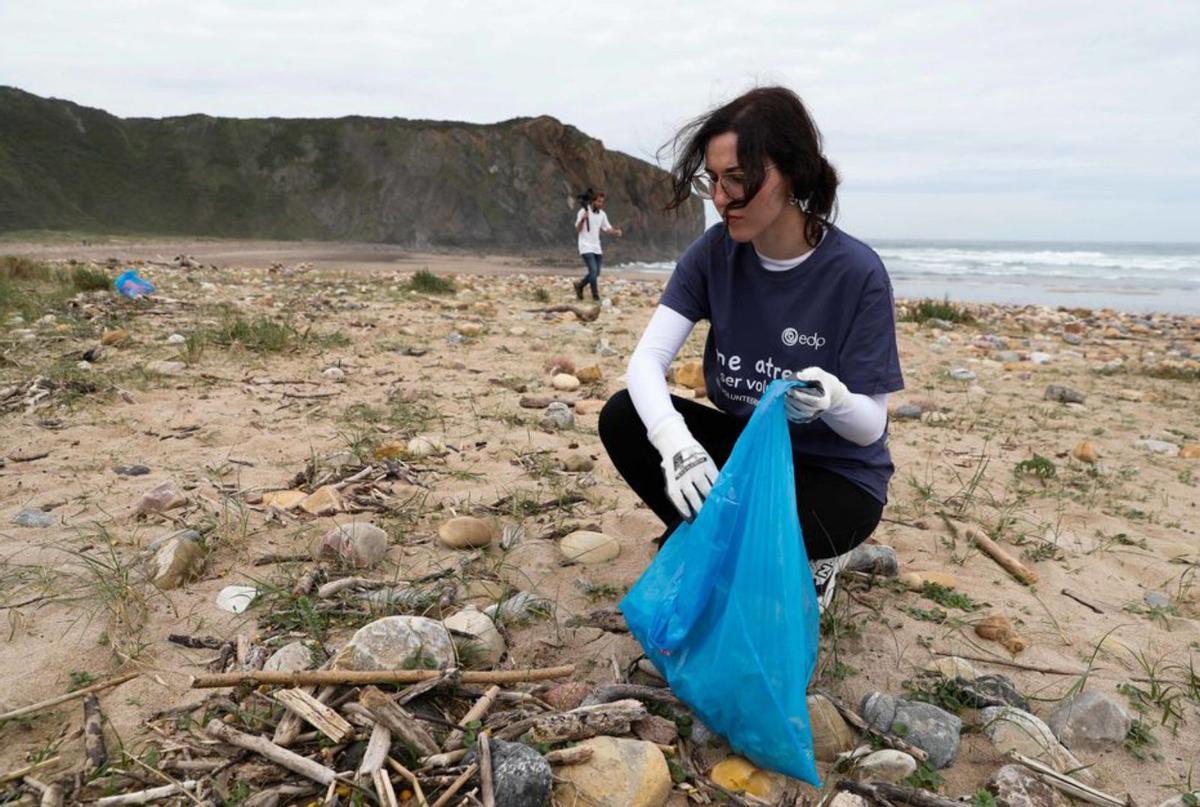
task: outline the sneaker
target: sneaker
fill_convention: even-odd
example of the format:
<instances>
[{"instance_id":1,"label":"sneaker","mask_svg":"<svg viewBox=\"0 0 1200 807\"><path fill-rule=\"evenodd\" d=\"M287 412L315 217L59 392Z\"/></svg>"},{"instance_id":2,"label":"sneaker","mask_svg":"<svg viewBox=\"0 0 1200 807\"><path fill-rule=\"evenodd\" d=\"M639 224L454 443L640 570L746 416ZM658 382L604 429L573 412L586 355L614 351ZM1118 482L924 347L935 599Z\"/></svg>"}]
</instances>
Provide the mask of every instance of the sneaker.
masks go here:
<instances>
[{"instance_id":1,"label":"sneaker","mask_svg":"<svg viewBox=\"0 0 1200 807\"><path fill-rule=\"evenodd\" d=\"M819 611L822 615L831 604L834 596L837 573L847 565L851 552L845 554L809 562L818 599Z\"/></svg>"}]
</instances>

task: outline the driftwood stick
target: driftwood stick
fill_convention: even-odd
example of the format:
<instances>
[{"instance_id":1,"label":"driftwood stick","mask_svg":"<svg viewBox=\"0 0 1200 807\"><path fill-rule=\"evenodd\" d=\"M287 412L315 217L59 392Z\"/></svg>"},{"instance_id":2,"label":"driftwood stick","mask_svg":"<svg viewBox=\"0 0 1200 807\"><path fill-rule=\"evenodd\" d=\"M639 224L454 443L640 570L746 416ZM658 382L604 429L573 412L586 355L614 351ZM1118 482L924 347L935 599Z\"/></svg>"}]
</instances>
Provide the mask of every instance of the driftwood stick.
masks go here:
<instances>
[{"instance_id":1,"label":"driftwood stick","mask_svg":"<svg viewBox=\"0 0 1200 807\"><path fill-rule=\"evenodd\" d=\"M1065 588L1061 590L1061 594L1075 601L1091 610L1095 613L1100 614L1106 613L1100 606Z\"/></svg>"},{"instance_id":2,"label":"driftwood stick","mask_svg":"<svg viewBox=\"0 0 1200 807\"><path fill-rule=\"evenodd\" d=\"M455 667L443 671L440 676L408 687L395 698L395 702L402 706L428 692L442 686L455 686L461 681L461 671Z\"/></svg>"},{"instance_id":3,"label":"driftwood stick","mask_svg":"<svg viewBox=\"0 0 1200 807\"><path fill-rule=\"evenodd\" d=\"M485 807L495 807L495 802L490 751L490 739L486 731L482 731L477 736L477 754L479 759L481 800Z\"/></svg>"},{"instance_id":4,"label":"driftwood stick","mask_svg":"<svg viewBox=\"0 0 1200 807\"><path fill-rule=\"evenodd\" d=\"M85 697L83 702L84 710L83 741L88 762L84 769L89 773L93 773L104 768L108 761L107 749L103 733L103 717L100 710L98 698L94 694L90 694Z\"/></svg>"},{"instance_id":5,"label":"driftwood stick","mask_svg":"<svg viewBox=\"0 0 1200 807\"><path fill-rule=\"evenodd\" d=\"M427 756L437 753L439 749L432 737L411 715L383 692L372 686L367 686L360 695L359 702L370 711L377 724L383 725L398 739L411 748L420 756Z\"/></svg>"},{"instance_id":6,"label":"driftwood stick","mask_svg":"<svg viewBox=\"0 0 1200 807\"><path fill-rule=\"evenodd\" d=\"M274 744L267 739L246 734L228 726L217 719L213 719L207 724L206 733L210 736L240 748L254 752L291 771L326 786L331 785L336 779L336 772L314 761Z\"/></svg>"},{"instance_id":7,"label":"driftwood stick","mask_svg":"<svg viewBox=\"0 0 1200 807\"><path fill-rule=\"evenodd\" d=\"M138 677L139 673L129 673L119 677L33 704L0 714L0 722L34 713L73 700L117 686Z\"/></svg>"},{"instance_id":8,"label":"driftwood stick","mask_svg":"<svg viewBox=\"0 0 1200 807\"><path fill-rule=\"evenodd\" d=\"M501 691L499 686L493 685L484 693L458 722L459 727L464 728L474 721L482 720L496 700ZM460 747L463 741L464 735L463 731L456 729L446 739L443 749L447 751L454 750Z\"/></svg>"},{"instance_id":9,"label":"driftwood stick","mask_svg":"<svg viewBox=\"0 0 1200 807\"><path fill-rule=\"evenodd\" d=\"M319 565L306 571L298 578L292 589L292 594L297 597L306 596L311 593L316 584L317 579L324 571Z\"/></svg>"},{"instance_id":10,"label":"driftwood stick","mask_svg":"<svg viewBox=\"0 0 1200 807\"><path fill-rule=\"evenodd\" d=\"M65 795L62 785L55 783L47 785L41 792L39 807L62 807L65 802Z\"/></svg>"},{"instance_id":11,"label":"driftwood stick","mask_svg":"<svg viewBox=\"0 0 1200 807\"><path fill-rule=\"evenodd\" d=\"M188 780L179 784L166 785L136 792L100 798L94 803L95 807L119 807L123 805L136 805L147 804L181 793L185 793L196 788L196 781Z\"/></svg>"},{"instance_id":12,"label":"driftwood stick","mask_svg":"<svg viewBox=\"0 0 1200 807\"><path fill-rule=\"evenodd\" d=\"M878 803L902 803L920 807L962 807L962 802L935 795L928 791L880 782L866 783L843 779L834 786L839 790L844 790Z\"/></svg>"},{"instance_id":13,"label":"driftwood stick","mask_svg":"<svg viewBox=\"0 0 1200 807\"><path fill-rule=\"evenodd\" d=\"M433 768L448 767L460 761L469 753L468 749L458 749L456 750L421 758L421 770L427 770Z\"/></svg>"},{"instance_id":14,"label":"driftwood stick","mask_svg":"<svg viewBox=\"0 0 1200 807\"><path fill-rule=\"evenodd\" d=\"M414 795L418 801L419 807L428 807L428 802L420 782L417 778L415 774L398 761L391 757L387 757L387 763L394 771L402 776L412 785Z\"/></svg>"},{"instance_id":15,"label":"driftwood stick","mask_svg":"<svg viewBox=\"0 0 1200 807\"><path fill-rule=\"evenodd\" d=\"M376 723L372 730L368 743L358 770L359 775L372 775L383 767L389 754L391 741L391 733L386 727Z\"/></svg>"},{"instance_id":16,"label":"driftwood stick","mask_svg":"<svg viewBox=\"0 0 1200 807\"><path fill-rule=\"evenodd\" d=\"M1009 752L1010 759L1035 771L1045 783L1073 797L1104 807L1123 807L1132 802L1120 799L1091 787L1066 774L1061 773L1037 760L1029 758L1016 752Z\"/></svg>"},{"instance_id":17,"label":"driftwood stick","mask_svg":"<svg viewBox=\"0 0 1200 807\"><path fill-rule=\"evenodd\" d=\"M317 684L359 685L397 683L417 683L441 676L442 670L400 670L366 671L325 670L290 672L260 671L193 675L191 686L195 688L210 688L240 686L277 685L296 687ZM569 677L575 670L574 664L558 667L495 671L468 671L462 673L462 682L466 684L501 684L529 682Z\"/></svg>"},{"instance_id":18,"label":"driftwood stick","mask_svg":"<svg viewBox=\"0 0 1200 807\"><path fill-rule=\"evenodd\" d=\"M559 749L548 752L544 756L545 760L552 766L563 766L579 764L586 762L591 759L594 752L592 749L583 747L572 747L570 748Z\"/></svg>"},{"instance_id":19,"label":"driftwood stick","mask_svg":"<svg viewBox=\"0 0 1200 807\"><path fill-rule=\"evenodd\" d=\"M879 737L883 743L891 748L908 754L921 763L927 761L928 755L926 751L910 744L898 737L871 728L857 712L828 691L817 689L817 693L826 698L837 710L847 722L861 732Z\"/></svg>"},{"instance_id":20,"label":"driftwood stick","mask_svg":"<svg viewBox=\"0 0 1200 807\"><path fill-rule=\"evenodd\" d=\"M377 769L371 773L372 782L380 804L386 807L398 807L398 801L389 776L385 770Z\"/></svg>"},{"instance_id":21,"label":"driftwood stick","mask_svg":"<svg viewBox=\"0 0 1200 807\"><path fill-rule=\"evenodd\" d=\"M388 585L385 581L359 577L345 577L322 584L317 590L317 596L323 599L332 597L341 592L348 589L361 590L372 590L382 588Z\"/></svg>"},{"instance_id":22,"label":"driftwood stick","mask_svg":"<svg viewBox=\"0 0 1200 807\"><path fill-rule=\"evenodd\" d=\"M51 766L59 761L58 755L49 758L6 773L0 774L0 784L21 779L34 772L42 768Z\"/></svg>"},{"instance_id":23,"label":"driftwood stick","mask_svg":"<svg viewBox=\"0 0 1200 807\"><path fill-rule=\"evenodd\" d=\"M478 764L472 764L442 794L433 804L432 807L445 807L451 800L471 778L478 769Z\"/></svg>"},{"instance_id":24,"label":"driftwood stick","mask_svg":"<svg viewBox=\"0 0 1200 807\"><path fill-rule=\"evenodd\" d=\"M272 741L279 746L286 747L293 745L300 735L303 727L302 717L288 709L276 726ZM316 692L316 700L324 704L338 688L333 686L324 686L318 692L316 687L306 687L302 688L307 694L311 695Z\"/></svg>"},{"instance_id":25,"label":"driftwood stick","mask_svg":"<svg viewBox=\"0 0 1200 807\"><path fill-rule=\"evenodd\" d=\"M933 651L936 656L956 656L963 659L995 664L1001 666L1048 674L1076 677L1086 673L1082 670L1078 670L1027 664L998 658L970 655L965 655L960 653L940 651Z\"/></svg>"},{"instance_id":26,"label":"driftwood stick","mask_svg":"<svg viewBox=\"0 0 1200 807\"><path fill-rule=\"evenodd\" d=\"M339 714L301 688L280 690L275 695L275 699L291 712L299 716L335 743L339 743L348 735L353 733L353 727Z\"/></svg>"},{"instance_id":27,"label":"driftwood stick","mask_svg":"<svg viewBox=\"0 0 1200 807\"><path fill-rule=\"evenodd\" d=\"M627 699L611 703L585 706L560 714L547 714L536 717L529 731L531 738L536 742L551 743L582 739L608 734L621 735L629 732L631 723L645 718L648 714L644 705L639 700Z\"/></svg>"},{"instance_id":28,"label":"driftwood stick","mask_svg":"<svg viewBox=\"0 0 1200 807\"><path fill-rule=\"evenodd\" d=\"M654 687L632 684L614 684L597 688L581 704L585 706L611 702L630 698L642 701L647 701L681 707L685 705L666 687Z\"/></svg>"},{"instance_id":29,"label":"driftwood stick","mask_svg":"<svg viewBox=\"0 0 1200 807\"><path fill-rule=\"evenodd\" d=\"M965 531L968 538L980 549L1020 582L1028 586L1036 585L1039 578L1036 572L1024 565L1013 555L1001 547L979 529L973 526L968 526Z\"/></svg>"},{"instance_id":30,"label":"driftwood stick","mask_svg":"<svg viewBox=\"0 0 1200 807\"><path fill-rule=\"evenodd\" d=\"M246 801L242 803L242 807L277 807L281 802L292 803L286 800L312 795L316 791L312 786L304 785L285 784L276 786L259 792L249 797Z\"/></svg>"}]
</instances>

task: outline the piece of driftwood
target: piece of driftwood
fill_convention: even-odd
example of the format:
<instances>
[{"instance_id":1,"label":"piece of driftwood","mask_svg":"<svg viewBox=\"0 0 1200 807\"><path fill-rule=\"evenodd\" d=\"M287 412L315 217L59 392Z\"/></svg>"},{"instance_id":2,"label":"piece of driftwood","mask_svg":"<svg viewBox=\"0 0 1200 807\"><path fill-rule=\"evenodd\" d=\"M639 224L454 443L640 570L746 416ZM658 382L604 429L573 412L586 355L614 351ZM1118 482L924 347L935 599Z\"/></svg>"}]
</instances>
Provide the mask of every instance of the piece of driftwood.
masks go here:
<instances>
[{"instance_id":1,"label":"piece of driftwood","mask_svg":"<svg viewBox=\"0 0 1200 807\"><path fill-rule=\"evenodd\" d=\"M139 673L129 673L124 675L30 705L11 710L0 715L0 722L6 721L41 711L69 701L77 699L112 688L138 677Z\"/></svg>"},{"instance_id":2,"label":"piece of driftwood","mask_svg":"<svg viewBox=\"0 0 1200 807\"><path fill-rule=\"evenodd\" d=\"M552 766L565 766L579 764L586 762L591 759L594 753L592 749L584 747L573 747L561 749L553 750L544 755L545 760Z\"/></svg>"},{"instance_id":3,"label":"piece of driftwood","mask_svg":"<svg viewBox=\"0 0 1200 807\"><path fill-rule=\"evenodd\" d=\"M169 642L193 649L207 649L218 650L224 644L224 640L209 636L199 637L183 634L171 634L167 637Z\"/></svg>"},{"instance_id":4,"label":"piece of driftwood","mask_svg":"<svg viewBox=\"0 0 1200 807\"><path fill-rule=\"evenodd\" d=\"M91 773L102 770L108 761L107 749L103 733L103 719L100 709L98 699L95 694L89 694L83 700L84 712L83 737L85 753L88 761L84 771Z\"/></svg>"},{"instance_id":5,"label":"piece of driftwood","mask_svg":"<svg viewBox=\"0 0 1200 807\"><path fill-rule=\"evenodd\" d=\"M394 771L402 776L412 786L414 795L418 803L418 807L427 807L428 801L424 793L421 783L417 778L415 774L398 761L389 756L387 759L387 763Z\"/></svg>"},{"instance_id":6,"label":"piece of driftwood","mask_svg":"<svg viewBox=\"0 0 1200 807\"><path fill-rule=\"evenodd\" d=\"M478 764L472 764L456 779L454 783L449 786L433 804L431 807L445 807L478 770Z\"/></svg>"},{"instance_id":7,"label":"piece of driftwood","mask_svg":"<svg viewBox=\"0 0 1200 807\"><path fill-rule=\"evenodd\" d=\"M300 735L303 727L303 719L297 714L289 710L285 713L276 726L272 740L275 744L285 747L292 746ZM315 697L319 702L324 703L330 698L337 688L333 686L324 686L318 691L317 686L301 688L308 694L316 693Z\"/></svg>"},{"instance_id":8,"label":"piece of driftwood","mask_svg":"<svg viewBox=\"0 0 1200 807\"><path fill-rule=\"evenodd\" d=\"M493 777L490 752L490 739L486 731L482 731L477 736L476 750L479 762L480 784L480 796L484 807L495 807L495 801L493 783Z\"/></svg>"},{"instance_id":9,"label":"piece of driftwood","mask_svg":"<svg viewBox=\"0 0 1200 807\"><path fill-rule=\"evenodd\" d=\"M330 785L338 778L335 771L314 761L273 743L265 738L249 735L232 728L217 719L213 719L207 725L206 732L209 736L231 745L253 752L293 772L326 786Z\"/></svg>"},{"instance_id":10,"label":"piece of driftwood","mask_svg":"<svg viewBox=\"0 0 1200 807\"><path fill-rule=\"evenodd\" d=\"M461 747L465 733L460 729L466 727L474 721L482 720L496 700L501 691L499 686L493 685L484 693L458 722L459 729L452 731L443 745L443 750L450 751Z\"/></svg>"},{"instance_id":11,"label":"piece of driftwood","mask_svg":"<svg viewBox=\"0 0 1200 807\"><path fill-rule=\"evenodd\" d=\"M437 753L439 749L436 743L426 730L405 710L383 692L372 686L365 687L359 697L360 704L370 711L377 724L385 726L395 737L421 756L427 756Z\"/></svg>"},{"instance_id":12,"label":"piece of driftwood","mask_svg":"<svg viewBox=\"0 0 1200 807\"><path fill-rule=\"evenodd\" d=\"M1029 586L1035 585L1039 579L1037 573L1023 564L1013 555L1001 547L979 529L973 526L968 526L965 531L966 535L975 545L1020 582Z\"/></svg>"},{"instance_id":13,"label":"piece of driftwood","mask_svg":"<svg viewBox=\"0 0 1200 807\"><path fill-rule=\"evenodd\" d=\"M910 744L898 737L870 728L864 719L854 710L835 696L824 690L817 689L816 692L826 698L837 710L847 722L861 732L879 737L884 744L893 749L910 755L920 763L927 761L928 755L926 751Z\"/></svg>"},{"instance_id":14,"label":"piece of driftwood","mask_svg":"<svg viewBox=\"0 0 1200 807\"><path fill-rule=\"evenodd\" d=\"M63 788L60 784L54 783L47 786L41 791L40 798L39 807L62 807L65 802L65 793Z\"/></svg>"},{"instance_id":15,"label":"piece of driftwood","mask_svg":"<svg viewBox=\"0 0 1200 807\"><path fill-rule=\"evenodd\" d=\"M455 750L426 757L420 759L421 765L421 770L426 770L436 768L448 767L454 765L465 757L469 753L468 749L462 748ZM502 739L512 739L503 736L501 732L496 735Z\"/></svg>"},{"instance_id":16,"label":"piece of driftwood","mask_svg":"<svg viewBox=\"0 0 1200 807\"><path fill-rule=\"evenodd\" d=\"M655 687L632 684L613 684L597 688L580 704L586 706L632 698L637 700L681 707L685 705L666 687Z\"/></svg>"},{"instance_id":17,"label":"piece of driftwood","mask_svg":"<svg viewBox=\"0 0 1200 807\"><path fill-rule=\"evenodd\" d=\"M440 677L442 672L438 670L395 670L373 671L315 670L294 672L272 671L253 671L195 675L192 679L191 688L210 688L239 686L278 685L297 687L322 684L357 685L396 683L412 684ZM467 671L462 673L462 682L466 684L507 684L537 681L569 677L576 671L573 664L557 667L494 671Z\"/></svg>"},{"instance_id":18,"label":"piece of driftwood","mask_svg":"<svg viewBox=\"0 0 1200 807\"><path fill-rule=\"evenodd\" d=\"M372 775L377 771L383 768L389 754L391 742L391 732L384 726L377 723L373 726L369 740L358 769L359 775Z\"/></svg>"},{"instance_id":19,"label":"piece of driftwood","mask_svg":"<svg viewBox=\"0 0 1200 807\"><path fill-rule=\"evenodd\" d=\"M935 795L929 791L881 782L867 783L844 779L835 784L836 789L846 791L865 798L876 803L887 804L903 803L919 807L963 807L963 803L955 800Z\"/></svg>"},{"instance_id":20,"label":"piece of driftwood","mask_svg":"<svg viewBox=\"0 0 1200 807\"><path fill-rule=\"evenodd\" d=\"M1133 803L1129 798L1121 799L1093 788L1066 774L1061 773L1039 761L1014 752L1009 752L1010 759L1034 771L1042 781L1074 798L1105 807L1126 807Z\"/></svg>"},{"instance_id":21,"label":"piece of driftwood","mask_svg":"<svg viewBox=\"0 0 1200 807\"><path fill-rule=\"evenodd\" d=\"M428 692L442 686L455 686L461 682L461 671L457 668L451 668L443 671L440 676L408 687L395 697L395 701L402 706Z\"/></svg>"},{"instance_id":22,"label":"piece of driftwood","mask_svg":"<svg viewBox=\"0 0 1200 807\"><path fill-rule=\"evenodd\" d=\"M580 321L587 322L593 322L599 317L601 309L599 305L587 307L572 305L554 305L539 309L527 309L531 313L562 313L569 312L574 314Z\"/></svg>"},{"instance_id":23,"label":"piece of driftwood","mask_svg":"<svg viewBox=\"0 0 1200 807\"><path fill-rule=\"evenodd\" d=\"M246 801L242 803L242 807L277 807L282 803L291 804L291 800L311 795L316 791L312 786L306 785L284 784L261 791L249 797Z\"/></svg>"},{"instance_id":24,"label":"piece of driftwood","mask_svg":"<svg viewBox=\"0 0 1200 807\"><path fill-rule=\"evenodd\" d=\"M339 714L301 688L282 690L274 694L275 699L291 712L299 716L335 743L339 743L347 736L353 733L353 727Z\"/></svg>"},{"instance_id":25,"label":"piece of driftwood","mask_svg":"<svg viewBox=\"0 0 1200 807\"><path fill-rule=\"evenodd\" d=\"M21 779L42 768L51 766L57 763L60 758L56 755L51 757L15 770L0 774L0 784Z\"/></svg>"},{"instance_id":26,"label":"piece of driftwood","mask_svg":"<svg viewBox=\"0 0 1200 807\"><path fill-rule=\"evenodd\" d=\"M373 786L380 804L386 807L400 807L388 773L385 770L377 769L371 775Z\"/></svg>"},{"instance_id":27,"label":"piece of driftwood","mask_svg":"<svg viewBox=\"0 0 1200 807\"><path fill-rule=\"evenodd\" d=\"M645 705L635 699L627 699L609 703L580 707L564 713L539 715L529 730L530 737L534 742L551 743L579 740L602 735L621 735L629 732L631 723L644 719L648 714Z\"/></svg>"},{"instance_id":28,"label":"piece of driftwood","mask_svg":"<svg viewBox=\"0 0 1200 807\"><path fill-rule=\"evenodd\" d=\"M307 570L298 578L292 589L292 594L297 597L309 595L315 587L317 580L324 571L321 565Z\"/></svg>"},{"instance_id":29,"label":"piece of driftwood","mask_svg":"<svg viewBox=\"0 0 1200 807\"><path fill-rule=\"evenodd\" d=\"M317 596L323 599L332 597L345 590L373 590L385 587L389 584L385 581L352 576L342 578L324 583L317 590Z\"/></svg>"},{"instance_id":30,"label":"piece of driftwood","mask_svg":"<svg viewBox=\"0 0 1200 807\"><path fill-rule=\"evenodd\" d=\"M135 792L105 797L99 799L94 802L95 807L121 807L125 805L134 805L149 804L159 800L195 789L197 782L190 780L177 784L172 784Z\"/></svg>"}]
</instances>

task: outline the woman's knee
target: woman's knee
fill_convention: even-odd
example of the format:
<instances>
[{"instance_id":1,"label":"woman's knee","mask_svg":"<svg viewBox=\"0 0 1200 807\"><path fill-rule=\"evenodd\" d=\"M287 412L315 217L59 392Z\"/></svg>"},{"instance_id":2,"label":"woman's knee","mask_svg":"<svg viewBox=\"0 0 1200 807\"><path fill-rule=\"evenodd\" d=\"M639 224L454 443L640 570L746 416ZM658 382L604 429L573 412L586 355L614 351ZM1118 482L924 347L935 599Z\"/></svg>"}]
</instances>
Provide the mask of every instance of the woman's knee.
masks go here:
<instances>
[{"instance_id":1,"label":"woman's knee","mask_svg":"<svg viewBox=\"0 0 1200 807\"><path fill-rule=\"evenodd\" d=\"M627 433L632 418L638 417L628 390L623 389L612 396L607 400L599 415L597 426L602 442L608 445L611 438Z\"/></svg>"}]
</instances>

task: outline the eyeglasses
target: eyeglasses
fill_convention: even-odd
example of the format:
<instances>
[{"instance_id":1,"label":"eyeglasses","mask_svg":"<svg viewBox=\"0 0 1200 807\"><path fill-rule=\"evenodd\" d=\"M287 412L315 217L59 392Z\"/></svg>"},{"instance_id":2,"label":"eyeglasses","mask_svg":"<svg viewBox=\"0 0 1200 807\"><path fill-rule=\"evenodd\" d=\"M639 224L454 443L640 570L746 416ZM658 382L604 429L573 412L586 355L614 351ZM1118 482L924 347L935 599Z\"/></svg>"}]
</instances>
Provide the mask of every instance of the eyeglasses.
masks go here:
<instances>
[{"instance_id":1,"label":"eyeglasses","mask_svg":"<svg viewBox=\"0 0 1200 807\"><path fill-rule=\"evenodd\" d=\"M731 200L742 200L745 188L745 174L741 172L731 172L715 180L707 174L699 174L692 179L692 190L703 199L712 200L715 196L718 185ZM776 168L774 164L764 165L764 172Z\"/></svg>"}]
</instances>

